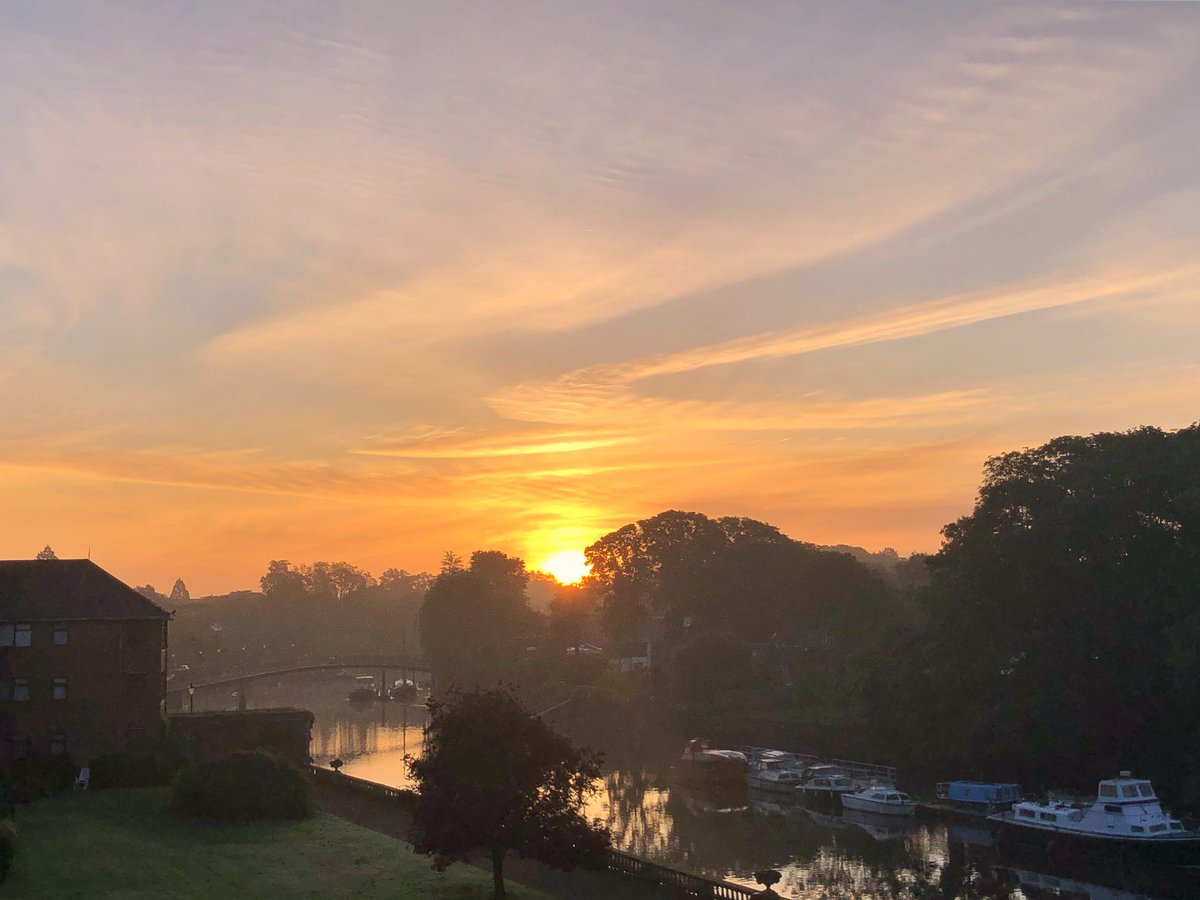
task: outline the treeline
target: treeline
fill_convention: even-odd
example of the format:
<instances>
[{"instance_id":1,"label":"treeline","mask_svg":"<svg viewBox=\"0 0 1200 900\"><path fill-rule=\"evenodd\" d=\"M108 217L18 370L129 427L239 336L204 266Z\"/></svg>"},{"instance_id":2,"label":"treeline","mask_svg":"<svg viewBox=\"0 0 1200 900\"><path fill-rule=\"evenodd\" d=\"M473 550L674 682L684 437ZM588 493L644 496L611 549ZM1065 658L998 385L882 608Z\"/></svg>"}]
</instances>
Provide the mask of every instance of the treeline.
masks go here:
<instances>
[{"instance_id":1,"label":"treeline","mask_svg":"<svg viewBox=\"0 0 1200 900\"><path fill-rule=\"evenodd\" d=\"M616 529L585 550L593 572L582 588L563 594L542 621L523 604L520 560L483 553L435 577L421 611L422 640L445 672L467 681L532 670L651 708L645 719L731 743L765 743L897 764L918 788L947 777L1017 780L1030 789L1051 786L1090 791L1098 779L1126 767L1154 779L1178 802L1200 802L1200 476L1200 425L1173 432L1150 429L1063 439L990 459L973 513L946 526L938 554L874 565L790 539L763 522L671 511ZM644 690L622 693L610 671L583 667L561 635L589 632L605 636L611 658L653 654L652 675L624 677ZM611 716L609 733L642 721L627 709Z\"/></svg>"},{"instance_id":2,"label":"treeline","mask_svg":"<svg viewBox=\"0 0 1200 900\"><path fill-rule=\"evenodd\" d=\"M431 575L389 568L378 578L345 562L320 562L295 566L284 560L271 561L260 581L261 592L241 591L226 595L198 599L177 607L170 631L171 668L178 676L193 680L298 664L315 663L335 658L408 654L419 655L417 614Z\"/></svg>"}]
</instances>

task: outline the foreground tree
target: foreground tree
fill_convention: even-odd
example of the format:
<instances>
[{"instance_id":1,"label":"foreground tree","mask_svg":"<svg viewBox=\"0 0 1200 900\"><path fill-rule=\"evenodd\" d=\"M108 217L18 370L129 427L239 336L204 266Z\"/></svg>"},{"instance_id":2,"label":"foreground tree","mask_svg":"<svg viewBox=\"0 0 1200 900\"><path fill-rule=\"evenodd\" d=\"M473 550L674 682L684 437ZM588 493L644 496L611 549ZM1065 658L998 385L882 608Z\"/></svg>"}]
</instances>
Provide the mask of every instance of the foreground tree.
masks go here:
<instances>
[{"instance_id":1,"label":"foreground tree","mask_svg":"<svg viewBox=\"0 0 1200 900\"><path fill-rule=\"evenodd\" d=\"M610 844L607 830L583 817L579 809L600 774L599 760L592 751L578 750L538 718L529 714L509 689L499 688L452 692L446 702L429 701L431 719L425 730L424 756L408 763L420 797L416 817L413 848L434 858L434 866L438 871L482 853L492 862L495 897L504 897L503 863L509 851L565 871L603 851Z\"/></svg>"}]
</instances>

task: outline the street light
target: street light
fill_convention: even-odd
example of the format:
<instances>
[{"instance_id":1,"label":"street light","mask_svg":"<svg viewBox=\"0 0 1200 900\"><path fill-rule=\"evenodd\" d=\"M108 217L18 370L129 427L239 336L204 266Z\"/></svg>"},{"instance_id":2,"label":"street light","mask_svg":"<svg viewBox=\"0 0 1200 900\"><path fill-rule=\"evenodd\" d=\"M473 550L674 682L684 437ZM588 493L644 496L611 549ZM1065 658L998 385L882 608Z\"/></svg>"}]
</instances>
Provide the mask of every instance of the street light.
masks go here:
<instances>
[{"instance_id":1,"label":"street light","mask_svg":"<svg viewBox=\"0 0 1200 900\"><path fill-rule=\"evenodd\" d=\"M194 696L196 688L193 683L188 683L187 689L189 704L189 713L194 712Z\"/></svg>"}]
</instances>

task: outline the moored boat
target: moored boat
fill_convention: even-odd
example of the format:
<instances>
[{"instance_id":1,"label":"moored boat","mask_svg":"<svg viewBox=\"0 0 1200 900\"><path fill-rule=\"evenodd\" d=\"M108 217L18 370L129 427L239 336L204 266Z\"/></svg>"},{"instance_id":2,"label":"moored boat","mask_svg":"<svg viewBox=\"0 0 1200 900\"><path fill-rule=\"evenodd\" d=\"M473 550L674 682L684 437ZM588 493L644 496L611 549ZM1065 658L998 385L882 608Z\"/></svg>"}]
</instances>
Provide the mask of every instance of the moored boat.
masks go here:
<instances>
[{"instance_id":1,"label":"moored boat","mask_svg":"<svg viewBox=\"0 0 1200 900\"><path fill-rule=\"evenodd\" d=\"M1102 780L1099 784L1096 802L1086 808L1060 801L1024 801L1013 804L1011 810L988 818L1001 826L1006 836L1020 841L1045 843L1054 852L1097 852L1106 849L1149 862L1176 864L1200 864L1200 832L1186 830L1180 821L1163 809L1150 782L1123 771L1118 778Z\"/></svg>"},{"instance_id":2,"label":"moored boat","mask_svg":"<svg viewBox=\"0 0 1200 900\"><path fill-rule=\"evenodd\" d=\"M841 801L844 808L883 815L913 815L916 804L907 794L888 787L873 787L841 794Z\"/></svg>"},{"instance_id":3,"label":"moored boat","mask_svg":"<svg viewBox=\"0 0 1200 900\"><path fill-rule=\"evenodd\" d=\"M793 795L804 780L804 767L794 760L791 755L782 751L768 751L760 756L750 767L746 779L748 787L758 790Z\"/></svg>"},{"instance_id":4,"label":"moored boat","mask_svg":"<svg viewBox=\"0 0 1200 900\"><path fill-rule=\"evenodd\" d=\"M713 748L709 741L701 739L690 740L676 762L674 771L683 779L700 783L714 785L744 785L748 769L746 755L738 751Z\"/></svg>"},{"instance_id":5,"label":"moored boat","mask_svg":"<svg viewBox=\"0 0 1200 900\"><path fill-rule=\"evenodd\" d=\"M936 787L936 795L939 801L955 809L978 814L989 814L1008 809L1015 803L1022 801L1023 797L1019 786L1011 783L987 783L971 781L939 782Z\"/></svg>"},{"instance_id":6,"label":"moored boat","mask_svg":"<svg viewBox=\"0 0 1200 900\"><path fill-rule=\"evenodd\" d=\"M853 791L854 787L849 777L839 767L828 765L811 766L806 770L805 779L798 789L803 796L810 799L836 801L838 796Z\"/></svg>"}]
</instances>

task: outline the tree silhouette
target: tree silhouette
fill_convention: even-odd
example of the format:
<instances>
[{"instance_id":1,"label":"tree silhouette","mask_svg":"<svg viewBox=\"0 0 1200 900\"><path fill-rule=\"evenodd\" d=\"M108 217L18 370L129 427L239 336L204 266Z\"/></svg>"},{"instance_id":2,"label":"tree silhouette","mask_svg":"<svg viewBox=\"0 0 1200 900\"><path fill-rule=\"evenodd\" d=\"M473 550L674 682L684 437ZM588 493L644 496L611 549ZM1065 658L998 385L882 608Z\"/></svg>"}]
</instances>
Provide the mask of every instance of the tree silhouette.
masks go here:
<instances>
[{"instance_id":1,"label":"tree silhouette","mask_svg":"<svg viewBox=\"0 0 1200 900\"><path fill-rule=\"evenodd\" d=\"M173 587L168 600L173 604L183 604L191 601L190 595L182 578L178 578Z\"/></svg>"},{"instance_id":2,"label":"tree silhouette","mask_svg":"<svg viewBox=\"0 0 1200 900\"><path fill-rule=\"evenodd\" d=\"M36 555L36 559L41 560L54 560L59 559L53 549L48 544Z\"/></svg>"},{"instance_id":3,"label":"tree silhouette","mask_svg":"<svg viewBox=\"0 0 1200 900\"><path fill-rule=\"evenodd\" d=\"M425 730L424 756L408 763L419 794L413 839L414 849L433 858L437 871L482 853L491 860L495 897L504 897L503 862L509 851L564 871L601 853L609 844L609 833L597 821L589 822L578 811L600 773L599 758L590 751L577 749L524 708L509 688L452 691L447 702L429 701L431 719Z\"/></svg>"}]
</instances>

